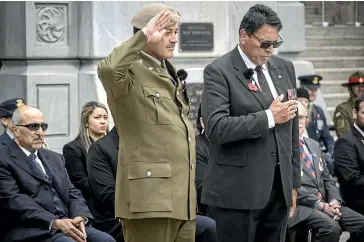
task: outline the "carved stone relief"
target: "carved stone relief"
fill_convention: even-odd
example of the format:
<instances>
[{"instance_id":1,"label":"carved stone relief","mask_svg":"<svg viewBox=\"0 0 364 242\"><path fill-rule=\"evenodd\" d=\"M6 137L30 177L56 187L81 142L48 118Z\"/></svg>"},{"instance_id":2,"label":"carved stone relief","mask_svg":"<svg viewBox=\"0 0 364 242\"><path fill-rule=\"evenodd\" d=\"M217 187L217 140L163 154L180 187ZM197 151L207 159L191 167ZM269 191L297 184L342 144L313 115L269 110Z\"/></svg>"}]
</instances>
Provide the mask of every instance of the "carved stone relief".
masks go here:
<instances>
[{"instance_id":1,"label":"carved stone relief","mask_svg":"<svg viewBox=\"0 0 364 242\"><path fill-rule=\"evenodd\" d=\"M67 43L67 32L66 34L67 28L67 4L51 4L35 3L36 11L36 37L38 43L46 43L50 44L53 43L62 42Z\"/></svg>"}]
</instances>

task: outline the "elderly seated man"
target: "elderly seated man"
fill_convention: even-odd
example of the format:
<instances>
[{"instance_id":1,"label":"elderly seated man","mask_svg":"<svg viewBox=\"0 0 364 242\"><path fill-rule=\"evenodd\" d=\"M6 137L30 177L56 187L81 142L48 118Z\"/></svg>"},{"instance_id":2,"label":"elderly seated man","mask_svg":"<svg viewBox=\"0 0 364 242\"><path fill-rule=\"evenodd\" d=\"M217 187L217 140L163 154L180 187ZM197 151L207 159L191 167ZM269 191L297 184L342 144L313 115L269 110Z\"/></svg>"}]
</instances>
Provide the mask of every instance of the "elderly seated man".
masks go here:
<instances>
[{"instance_id":1,"label":"elderly seated man","mask_svg":"<svg viewBox=\"0 0 364 242\"><path fill-rule=\"evenodd\" d=\"M288 227L291 229L303 230L301 229L312 229L316 234L314 242L338 242L340 238L341 230L350 232L350 242L355 242L364 241L364 216L356 212L345 206L340 194L339 190L329 173L325 161L322 157L320 145L315 141L309 138L304 138L303 133L307 123L307 114L306 109L300 102L298 107L299 121L299 129L300 139L299 143L301 158L301 186L298 190L297 203L297 207L293 217L288 220Z\"/></svg>"},{"instance_id":2,"label":"elderly seated man","mask_svg":"<svg viewBox=\"0 0 364 242\"><path fill-rule=\"evenodd\" d=\"M0 221L0 242L73 242L116 242L111 236L88 226L93 218L79 190L75 189L70 181L64 165L64 159L62 155L42 148L45 131L48 127L40 110L31 106L23 105L15 110L12 117L14 139L4 147L0 149L0 213L2 217Z\"/></svg>"}]
</instances>

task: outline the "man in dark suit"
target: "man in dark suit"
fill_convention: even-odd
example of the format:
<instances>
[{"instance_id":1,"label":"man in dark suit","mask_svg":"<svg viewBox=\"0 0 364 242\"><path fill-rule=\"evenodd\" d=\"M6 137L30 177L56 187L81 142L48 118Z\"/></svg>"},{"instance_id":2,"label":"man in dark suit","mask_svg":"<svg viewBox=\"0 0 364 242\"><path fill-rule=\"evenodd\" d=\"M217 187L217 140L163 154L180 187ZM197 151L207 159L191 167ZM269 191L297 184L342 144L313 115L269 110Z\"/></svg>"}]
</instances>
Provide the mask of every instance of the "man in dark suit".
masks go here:
<instances>
[{"instance_id":1,"label":"man in dark suit","mask_svg":"<svg viewBox=\"0 0 364 242\"><path fill-rule=\"evenodd\" d=\"M94 226L102 231L104 231L113 236L116 240L118 242L124 241L122 231L122 227L118 219L115 219L115 211L114 207L115 203L115 187L118 159L117 161L119 146L119 137L115 126L106 136L92 144L89 150L88 155L87 166L93 202L94 203L95 221ZM214 220L205 216L197 215L196 222L196 231L195 242L216 242L216 226Z\"/></svg>"},{"instance_id":2,"label":"man in dark suit","mask_svg":"<svg viewBox=\"0 0 364 242\"><path fill-rule=\"evenodd\" d=\"M292 215L295 207L296 189L300 187L300 170L298 146L298 121L295 117L297 108L295 97L296 78L294 68L292 63L273 54L274 48L278 48L282 42L278 34L282 26L280 19L274 11L266 6L258 4L250 8L242 20L239 31L239 45L230 52L212 62L204 69L204 90L202 98L202 116L206 126L206 134L210 141L210 160L204 181L202 195L202 203L217 207L215 212L217 227L218 241L222 242L283 241L289 208Z\"/></svg>"},{"instance_id":3,"label":"man in dark suit","mask_svg":"<svg viewBox=\"0 0 364 242\"><path fill-rule=\"evenodd\" d=\"M349 207L358 212L364 215L364 94L355 100L353 112L354 124L349 132L339 138L336 142L334 150L334 155L338 179L344 200Z\"/></svg>"},{"instance_id":4,"label":"man in dark suit","mask_svg":"<svg viewBox=\"0 0 364 242\"><path fill-rule=\"evenodd\" d=\"M313 229L316 233L314 242L338 242L340 239L341 230L351 232L349 242L358 242L364 240L364 216L356 212L345 206L342 206L342 198L334 180L330 175L323 157L320 145L312 139L303 137L303 133L308 121L307 112L303 104L299 104L298 112L299 114L299 125L300 139L299 144L300 148L301 172L301 188L299 188L297 198L297 206L293 218L289 219L288 224L289 228L298 229Z\"/></svg>"},{"instance_id":5,"label":"man in dark suit","mask_svg":"<svg viewBox=\"0 0 364 242\"><path fill-rule=\"evenodd\" d=\"M3 134L1 135L0 136L0 148L8 144L13 138L13 134L11 130L12 126L12 120L11 122L12 115L15 109L25 104L23 99L19 98L17 98L13 99L7 100L1 103L0 104L0 118L3 126L5 130Z\"/></svg>"},{"instance_id":6,"label":"man in dark suit","mask_svg":"<svg viewBox=\"0 0 364 242\"><path fill-rule=\"evenodd\" d=\"M48 126L44 121L43 115L38 108L24 105L14 111L12 119L14 139L6 146L0 149L0 212L3 218L0 222L0 241L5 242L21 241L26 242L34 241L49 242L85 242L87 237L87 242L111 242L116 241L107 234L85 225L91 222L92 217L80 192L71 183L65 168L63 156L59 154L42 148L44 133Z\"/></svg>"}]
</instances>

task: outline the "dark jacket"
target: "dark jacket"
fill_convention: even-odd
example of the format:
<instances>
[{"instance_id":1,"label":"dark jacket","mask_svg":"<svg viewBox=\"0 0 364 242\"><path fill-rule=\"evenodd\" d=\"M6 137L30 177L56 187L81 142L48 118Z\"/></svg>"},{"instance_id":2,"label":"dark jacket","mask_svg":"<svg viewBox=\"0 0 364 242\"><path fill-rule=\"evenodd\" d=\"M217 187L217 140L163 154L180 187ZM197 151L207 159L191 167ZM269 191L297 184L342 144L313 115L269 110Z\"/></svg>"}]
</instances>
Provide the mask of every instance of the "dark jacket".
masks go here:
<instances>
[{"instance_id":1,"label":"dark jacket","mask_svg":"<svg viewBox=\"0 0 364 242\"><path fill-rule=\"evenodd\" d=\"M336 142L334 152L335 164L337 172L338 179L343 198L347 205L354 210L364 215L364 138L360 132L353 126L350 131L339 138Z\"/></svg>"},{"instance_id":2,"label":"dark jacket","mask_svg":"<svg viewBox=\"0 0 364 242\"><path fill-rule=\"evenodd\" d=\"M90 190L88 177L87 166L87 152L82 143L81 138L77 137L77 138L63 146L63 155L65 159L65 165L69 175L71 181L76 188L80 190L87 203L88 206L91 207L90 196Z\"/></svg>"},{"instance_id":3,"label":"dark jacket","mask_svg":"<svg viewBox=\"0 0 364 242\"><path fill-rule=\"evenodd\" d=\"M117 242L124 241L123 237L121 224L118 219L115 219L115 187L118 158L118 142L119 138L115 126L107 135L94 143L90 146L88 154L87 165L91 195L94 207L93 211L95 219L93 223L94 227L113 236Z\"/></svg>"},{"instance_id":4,"label":"dark jacket","mask_svg":"<svg viewBox=\"0 0 364 242\"><path fill-rule=\"evenodd\" d=\"M206 170L209 160L209 142L205 135L204 134L200 134L196 136L196 174L195 179L197 195L197 203L198 213L199 213L206 216L210 216L209 211L209 209L207 205L201 203L201 197L203 184L203 180L205 175Z\"/></svg>"},{"instance_id":5,"label":"dark jacket","mask_svg":"<svg viewBox=\"0 0 364 242\"><path fill-rule=\"evenodd\" d=\"M6 132L5 132L1 135L0 136L0 148L3 147L4 147L9 143L12 141L12 140Z\"/></svg>"},{"instance_id":6,"label":"dark jacket","mask_svg":"<svg viewBox=\"0 0 364 242\"><path fill-rule=\"evenodd\" d=\"M201 202L210 205L230 209L245 209L249 210L262 209L267 205L270 196L277 162L280 163L279 167L282 179L282 183L285 200L287 207L292 206L292 188L299 188L301 184L298 139L298 116L284 124L277 124L274 128L268 129L268 118L266 112L270 105L265 99L261 91L254 91L251 87L251 80L244 75L247 68L237 48L214 61L204 69L204 88L202 98L202 115L205 125L206 134L210 141L210 158L204 181ZM288 101L288 92L296 89L296 80L294 68L292 63L280 57L273 55L268 62L268 70L279 95L284 94L283 102Z\"/></svg>"},{"instance_id":7,"label":"dark jacket","mask_svg":"<svg viewBox=\"0 0 364 242\"><path fill-rule=\"evenodd\" d=\"M322 155L321 147L317 142L312 139L304 138L304 141L312 157L312 161L314 165L314 169L316 173L316 179L308 169L306 163L301 159L301 180L302 186L298 189L297 198L297 206L293 218L288 220L288 226L291 227L309 217L315 208L316 203L319 199L318 196L320 192L322 195L322 201L329 203L334 199L342 201L339 189L336 187L336 183L331 176Z\"/></svg>"},{"instance_id":8,"label":"dark jacket","mask_svg":"<svg viewBox=\"0 0 364 242\"><path fill-rule=\"evenodd\" d=\"M64 159L62 155L45 149L38 150L38 156L47 172L48 178L47 180L43 173L36 167L32 165L30 160L13 140L8 146L0 149L0 209L2 217L0 224L0 233L2 237L0 241L5 242L22 241L28 239L35 239L31 241L43 241L42 239L51 238L50 224L57 217L53 214L54 208L52 189L53 187L68 210L68 214L71 219L77 216L92 218L92 217L79 190L75 189L70 181L66 170L64 166Z\"/></svg>"}]
</instances>

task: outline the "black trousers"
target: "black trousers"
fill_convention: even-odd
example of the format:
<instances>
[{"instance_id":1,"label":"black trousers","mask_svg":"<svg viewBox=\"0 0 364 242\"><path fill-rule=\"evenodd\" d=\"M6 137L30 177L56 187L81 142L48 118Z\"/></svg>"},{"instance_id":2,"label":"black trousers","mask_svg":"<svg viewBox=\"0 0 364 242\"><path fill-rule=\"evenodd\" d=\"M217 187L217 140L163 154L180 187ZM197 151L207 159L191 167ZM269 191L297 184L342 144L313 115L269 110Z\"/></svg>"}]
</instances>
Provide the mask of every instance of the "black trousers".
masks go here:
<instances>
[{"instance_id":1,"label":"black trousers","mask_svg":"<svg viewBox=\"0 0 364 242\"><path fill-rule=\"evenodd\" d=\"M341 231L346 231L350 233L350 239L346 242L357 242L364 241L364 216L360 214L345 206L340 209L342 216L339 221L335 221L329 216L320 211L305 207L305 209L313 210L310 216L305 220L299 223L292 227L292 229L299 229L297 230L306 229L313 229L315 236L314 242L338 242L340 238Z\"/></svg>"},{"instance_id":2,"label":"black trousers","mask_svg":"<svg viewBox=\"0 0 364 242\"><path fill-rule=\"evenodd\" d=\"M287 227L288 209L285 202L283 192L279 166L276 166L271 195L267 205L264 209L256 210L227 209L219 207L214 207L214 217L216 221L218 242L283 242L285 239L286 225Z\"/></svg>"}]
</instances>

